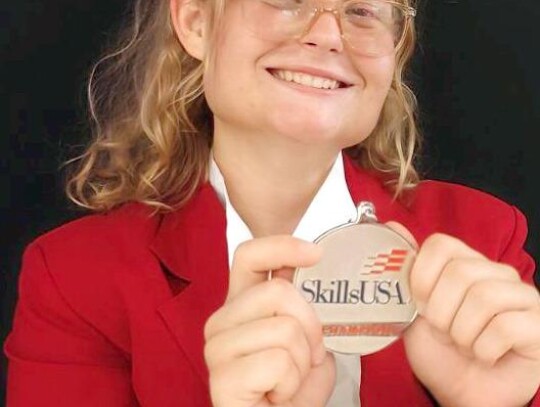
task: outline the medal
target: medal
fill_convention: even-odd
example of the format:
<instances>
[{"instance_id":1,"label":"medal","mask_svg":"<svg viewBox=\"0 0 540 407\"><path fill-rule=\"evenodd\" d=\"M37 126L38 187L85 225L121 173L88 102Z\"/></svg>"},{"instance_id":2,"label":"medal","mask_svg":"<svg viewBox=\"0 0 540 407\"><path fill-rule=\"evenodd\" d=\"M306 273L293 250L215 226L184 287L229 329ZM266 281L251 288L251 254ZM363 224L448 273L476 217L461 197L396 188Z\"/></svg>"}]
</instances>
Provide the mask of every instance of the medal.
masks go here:
<instances>
[{"instance_id":1,"label":"medal","mask_svg":"<svg viewBox=\"0 0 540 407\"><path fill-rule=\"evenodd\" d=\"M357 218L354 222L348 223L329 230L314 241L325 249L320 262L314 266L296 269L294 276L293 283L303 296L315 309L323 326L324 343L328 350L340 353L366 355L377 351L393 343L416 317L416 308L411 298L408 280L409 274L416 255L416 250L406 239L390 228L377 222L374 205L369 202L361 202L358 207Z\"/></svg>"}]
</instances>

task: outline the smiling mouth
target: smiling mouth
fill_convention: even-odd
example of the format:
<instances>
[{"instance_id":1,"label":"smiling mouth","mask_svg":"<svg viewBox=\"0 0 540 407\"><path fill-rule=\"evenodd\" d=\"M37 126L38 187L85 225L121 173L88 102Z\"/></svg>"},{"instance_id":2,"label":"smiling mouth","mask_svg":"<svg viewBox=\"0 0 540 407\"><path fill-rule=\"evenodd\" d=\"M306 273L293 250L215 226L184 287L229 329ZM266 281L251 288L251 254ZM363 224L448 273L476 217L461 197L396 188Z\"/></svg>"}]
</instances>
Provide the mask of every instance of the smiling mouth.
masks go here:
<instances>
[{"instance_id":1,"label":"smiling mouth","mask_svg":"<svg viewBox=\"0 0 540 407\"><path fill-rule=\"evenodd\" d=\"M325 90L333 90L352 86L338 80L317 76L311 75L304 73L279 69L268 69L269 73L273 75L277 79L302 85L313 88Z\"/></svg>"}]
</instances>

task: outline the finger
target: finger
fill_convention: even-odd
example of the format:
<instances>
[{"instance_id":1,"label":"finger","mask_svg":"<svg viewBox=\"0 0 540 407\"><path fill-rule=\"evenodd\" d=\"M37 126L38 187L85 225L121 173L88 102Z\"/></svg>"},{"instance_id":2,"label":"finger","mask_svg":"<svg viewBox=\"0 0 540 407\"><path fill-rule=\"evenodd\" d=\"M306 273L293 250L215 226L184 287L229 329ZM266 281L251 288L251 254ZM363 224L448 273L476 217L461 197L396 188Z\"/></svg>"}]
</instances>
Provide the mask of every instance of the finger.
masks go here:
<instances>
[{"instance_id":1,"label":"finger","mask_svg":"<svg viewBox=\"0 0 540 407\"><path fill-rule=\"evenodd\" d=\"M463 302L468 291L473 285L479 282L488 280L507 281L515 282L512 272L508 270L508 266L492 262L484 259L468 258L452 258L446 263L441 271L438 279L430 294L424 309L420 312L429 322L439 330L443 332L449 332L450 327L459 308Z\"/></svg>"},{"instance_id":2,"label":"finger","mask_svg":"<svg viewBox=\"0 0 540 407\"><path fill-rule=\"evenodd\" d=\"M305 241L286 235L281 235L255 239L242 243L235 252L232 264L229 283L228 300L234 297L247 288L266 280L268 270L278 270L287 267L308 267L313 265L320 259L321 253L321 248L313 243Z\"/></svg>"},{"instance_id":3,"label":"finger","mask_svg":"<svg viewBox=\"0 0 540 407\"><path fill-rule=\"evenodd\" d=\"M473 351L476 358L491 366L492 366L509 351L512 350L523 357L540 362L540 312L536 311L512 311L502 313L494 317L473 344Z\"/></svg>"},{"instance_id":4,"label":"finger","mask_svg":"<svg viewBox=\"0 0 540 407\"><path fill-rule=\"evenodd\" d=\"M418 244L416 240L412 234L406 227L399 223L398 222L390 221L391 222L386 222L386 226L387 226L403 237L408 243L416 249L414 250L418 250Z\"/></svg>"},{"instance_id":5,"label":"finger","mask_svg":"<svg viewBox=\"0 0 540 407\"><path fill-rule=\"evenodd\" d=\"M288 353L284 349L274 348L246 356L212 371L210 377L210 385L212 402L215 407L251 407L265 398L268 392L272 392L271 401L277 404L291 399L296 392L300 384L299 374Z\"/></svg>"},{"instance_id":6,"label":"finger","mask_svg":"<svg viewBox=\"0 0 540 407\"><path fill-rule=\"evenodd\" d=\"M427 238L422 245L418 253L410 274L410 285L411 293L420 312L424 308L432 292L436 285L442 271L445 267L447 263L454 259L459 258L484 259L484 256L470 248L459 240L450 236L441 234L434 234Z\"/></svg>"},{"instance_id":7,"label":"finger","mask_svg":"<svg viewBox=\"0 0 540 407\"><path fill-rule=\"evenodd\" d=\"M219 333L251 321L277 316L288 316L297 320L302 327L308 340L314 363L318 364L324 358L326 351L323 343L322 326L313 308L305 300L299 292L291 283L280 278L276 278L256 285L226 304L212 315L207 322L205 328L205 337L207 341Z\"/></svg>"},{"instance_id":8,"label":"finger","mask_svg":"<svg viewBox=\"0 0 540 407\"><path fill-rule=\"evenodd\" d=\"M336 374L335 355L331 352L327 352L325 359L320 365L311 369L310 373L301 384L291 404L297 406L321 407L326 406L335 386L336 378Z\"/></svg>"},{"instance_id":9,"label":"finger","mask_svg":"<svg viewBox=\"0 0 540 407\"><path fill-rule=\"evenodd\" d=\"M511 311L540 311L540 298L535 288L520 282L511 282L496 280L484 280L476 283L470 287L466 294L465 298L456 315L450 329L450 334L455 343L464 348L471 348L475 341L490 322L496 315Z\"/></svg>"},{"instance_id":10,"label":"finger","mask_svg":"<svg viewBox=\"0 0 540 407\"><path fill-rule=\"evenodd\" d=\"M205 344L205 359L210 370L244 356L272 348L280 348L288 352L300 373L301 379L307 375L311 367L311 358L310 347L301 325L295 319L288 316L280 316L267 318L247 323L236 328L221 332Z\"/></svg>"}]
</instances>

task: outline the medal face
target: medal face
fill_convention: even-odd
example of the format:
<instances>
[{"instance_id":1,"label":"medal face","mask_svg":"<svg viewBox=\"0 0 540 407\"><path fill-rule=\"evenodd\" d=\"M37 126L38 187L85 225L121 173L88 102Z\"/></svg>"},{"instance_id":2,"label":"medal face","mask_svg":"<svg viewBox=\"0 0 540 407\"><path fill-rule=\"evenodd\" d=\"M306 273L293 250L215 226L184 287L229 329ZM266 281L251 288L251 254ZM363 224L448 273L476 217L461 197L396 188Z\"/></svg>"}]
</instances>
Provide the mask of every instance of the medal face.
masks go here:
<instances>
[{"instance_id":1,"label":"medal face","mask_svg":"<svg viewBox=\"0 0 540 407\"><path fill-rule=\"evenodd\" d=\"M323 326L324 343L328 349L339 353L364 355L378 351L395 341L416 316L416 308L411 298L408 282L409 273L417 253L412 245L396 232L384 225L375 222L373 205L367 203L360 203L357 223L349 223L330 230L318 238L315 242L324 248L322 260L314 267L300 268L295 271L293 283L305 298L315 309ZM368 212L363 214L367 206Z\"/></svg>"}]
</instances>

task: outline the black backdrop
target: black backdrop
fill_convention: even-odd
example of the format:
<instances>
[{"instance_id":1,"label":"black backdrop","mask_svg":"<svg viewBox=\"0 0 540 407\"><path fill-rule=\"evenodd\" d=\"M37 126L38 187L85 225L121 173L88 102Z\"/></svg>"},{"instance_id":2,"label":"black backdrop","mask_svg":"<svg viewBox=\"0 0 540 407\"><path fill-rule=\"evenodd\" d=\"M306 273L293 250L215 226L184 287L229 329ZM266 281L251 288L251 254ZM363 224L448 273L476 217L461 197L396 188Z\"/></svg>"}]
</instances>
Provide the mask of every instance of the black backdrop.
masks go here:
<instances>
[{"instance_id":1,"label":"black backdrop","mask_svg":"<svg viewBox=\"0 0 540 407\"><path fill-rule=\"evenodd\" d=\"M421 123L426 139L424 170L428 177L456 181L490 192L520 207L529 218L530 230L528 249L536 259L540 259L540 215L534 210L540 202L537 177L540 173L540 159L536 157L540 129L540 47L537 42L540 37L540 3L536 0L421 0L419 7L420 43L415 60L412 79L421 105ZM28 2L3 2L0 6L0 112L1 189L0 198L1 262L0 297L2 303L0 338L2 342L9 328L16 294L17 276L22 249L32 238L62 222L80 215L63 197L60 165L87 136L84 123L84 81L91 63L108 37L108 33L130 2L115 0L102 1L72 0L35 0Z\"/></svg>"}]
</instances>

